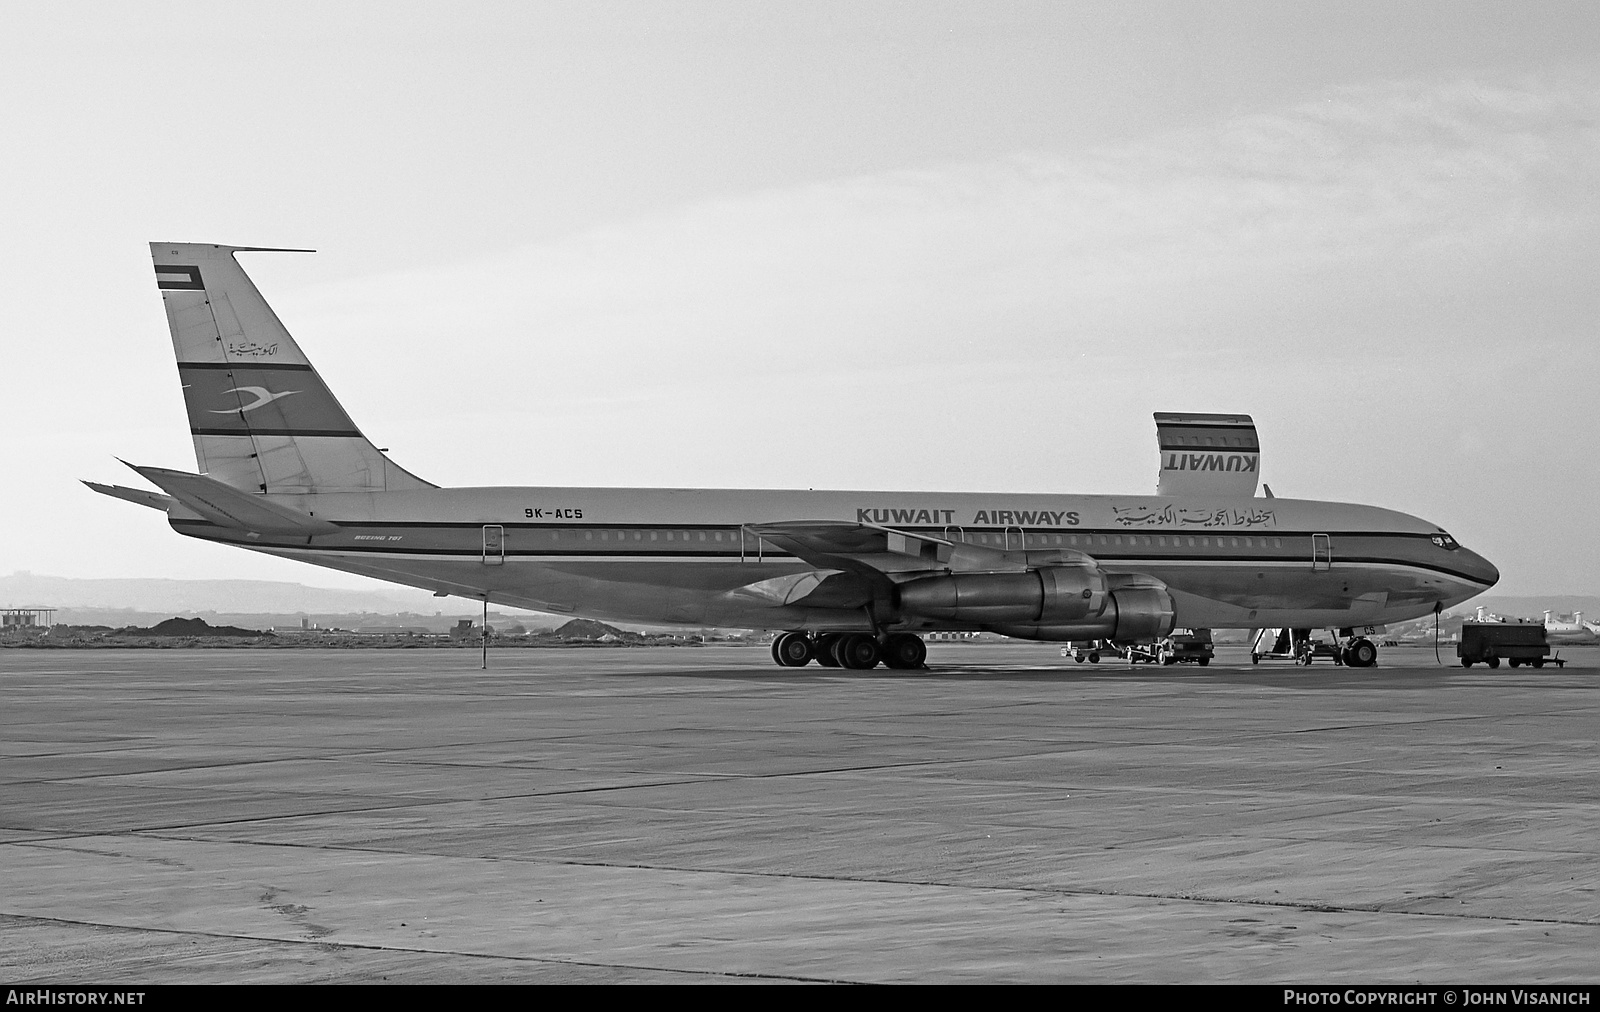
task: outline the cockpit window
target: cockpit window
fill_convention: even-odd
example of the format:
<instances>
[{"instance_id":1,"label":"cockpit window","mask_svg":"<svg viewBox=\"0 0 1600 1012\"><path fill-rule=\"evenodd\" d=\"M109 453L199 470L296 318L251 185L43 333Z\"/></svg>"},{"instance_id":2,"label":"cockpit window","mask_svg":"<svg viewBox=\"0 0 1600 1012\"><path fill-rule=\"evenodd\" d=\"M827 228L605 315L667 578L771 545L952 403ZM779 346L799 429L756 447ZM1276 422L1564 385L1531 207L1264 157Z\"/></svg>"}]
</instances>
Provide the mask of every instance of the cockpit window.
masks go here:
<instances>
[{"instance_id":1,"label":"cockpit window","mask_svg":"<svg viewBox=\"0 0 1600 1012\"><path fill-rule=\"evenodd\" d=\"M1459 547L1458 543L1447 533L1441 531L1431 536L1430 539L1435 545L1449 551L1454 551Z\"/></svg>"}]
</instances>

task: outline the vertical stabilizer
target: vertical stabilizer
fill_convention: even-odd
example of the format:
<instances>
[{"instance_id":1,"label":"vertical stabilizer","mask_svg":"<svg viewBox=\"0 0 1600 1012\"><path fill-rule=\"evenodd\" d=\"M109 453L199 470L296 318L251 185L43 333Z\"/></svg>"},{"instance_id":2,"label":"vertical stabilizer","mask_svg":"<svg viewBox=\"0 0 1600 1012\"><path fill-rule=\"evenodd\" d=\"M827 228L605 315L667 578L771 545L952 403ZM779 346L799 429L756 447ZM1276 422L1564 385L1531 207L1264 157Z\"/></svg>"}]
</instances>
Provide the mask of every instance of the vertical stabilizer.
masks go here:
<instances>
[{"instance_id":1,"label":"vertical stabilizer","mask_svg":"<svg viewBox=\"0 0 1600 1012\"><path fill-rule=\"evenodd\" d=\"M434 487L394 464L358 430L233 256L254 248L188 243L151 243L156 276L165 305L200 470L216 481L250 492L292 493L396 490Z\"/></svg>"},{"instance_id":2,"label":"vertical stabilizer","mask_svg":"<svg viewBox=\"0 0 1600 1012\"><path fill-rule=\"evenodd\" d=\"M1259 476L1260 447L1254 423L1249 415L1157 412L1155 416L1161 465L1156 494L1168 496L1255 496Z\"/></svg>"}]
</instances>

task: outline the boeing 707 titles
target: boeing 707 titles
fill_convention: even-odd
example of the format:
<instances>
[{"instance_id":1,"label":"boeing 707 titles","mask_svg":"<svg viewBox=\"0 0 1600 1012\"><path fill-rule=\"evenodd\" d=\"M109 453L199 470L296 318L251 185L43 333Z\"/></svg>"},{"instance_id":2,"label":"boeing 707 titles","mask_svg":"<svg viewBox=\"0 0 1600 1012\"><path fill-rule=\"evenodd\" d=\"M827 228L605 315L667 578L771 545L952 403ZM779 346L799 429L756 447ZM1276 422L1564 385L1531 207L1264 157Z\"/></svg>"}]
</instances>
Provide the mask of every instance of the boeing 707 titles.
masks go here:
<instances>
[{"instance_id":1,"label":"boeing 707 titles","mask_svg":"<svg viewBox=\"0 0 1600 1012\"><path fill-rule=\"evenodd\" d=\"M247 247L157 242L150 247L172 336L199 472L131 465L161 492L87 482L96 491L161 510L178 533L477 601L615 621L778 630L772 655L782 665L923 667L925 632L987 630L1022 639L1143 641L1183 628L1331 628L1343 631L1352 663L1371 663L1376 652L1357 630L1426 615L1470 598L1497 582L1496 568L1433 524L1399 512L1363 505L1256 496L1260 450L1253 421L1245 415L1157 414L1160 476L1155 496L517 487L437 487L402 468L362 435L235 259Z\"/></svg>"}]
</instances>

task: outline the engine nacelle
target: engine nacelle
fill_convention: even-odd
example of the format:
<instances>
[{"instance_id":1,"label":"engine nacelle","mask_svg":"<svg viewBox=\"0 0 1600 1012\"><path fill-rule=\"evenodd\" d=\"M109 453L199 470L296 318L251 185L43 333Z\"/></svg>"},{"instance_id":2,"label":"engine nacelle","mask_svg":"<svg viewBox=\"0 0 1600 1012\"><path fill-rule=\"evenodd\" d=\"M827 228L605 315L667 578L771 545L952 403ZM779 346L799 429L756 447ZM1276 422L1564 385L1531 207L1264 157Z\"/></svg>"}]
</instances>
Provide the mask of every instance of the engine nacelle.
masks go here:
<instances>
[{"instance_id":1,"label":"engine nacelle","mask_svg":"<svg viewBox=\"0 0 1600 1012\"><path fill-rule=\"evenodd\" d=\"M1002 623L989 626L993 631L1017 638L1060 641L1104 639L1122 642L1159 639L1169 634L1175 625L1175 608L1170 594L1158 581L1149 580L1132 585L1115 586L1111 589L1104 613L1090 620L1061 623ZM1129 578L1117 577L1118 582Z\"/></svg>"},{"instance_id":2,"label":"engine nacelle","mask_svg":"<svg viewBox=\"0 0 1600 1012\"><path fill-rule=\"evenodd\" d=\"M1105 578L1096 566L1054 566L1016 573L956 574L918 579L899 586L901 608L920 617L975 624L1008 623L1058 624L1089 620L1101 615L1107 600Z\"/></svg>"}]
</instances>

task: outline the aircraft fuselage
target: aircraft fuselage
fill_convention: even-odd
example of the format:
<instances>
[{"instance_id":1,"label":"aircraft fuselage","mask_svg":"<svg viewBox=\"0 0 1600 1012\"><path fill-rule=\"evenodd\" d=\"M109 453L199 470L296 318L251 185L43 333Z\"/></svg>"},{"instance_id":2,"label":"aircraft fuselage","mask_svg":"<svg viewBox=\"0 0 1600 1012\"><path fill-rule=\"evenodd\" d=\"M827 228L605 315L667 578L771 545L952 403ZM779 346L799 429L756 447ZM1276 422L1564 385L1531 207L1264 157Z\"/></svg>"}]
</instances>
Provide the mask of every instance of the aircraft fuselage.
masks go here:
<instances>
[{"instance_id":1,"label":"aircraft fuselage","mask_svg":"<svg viewBox=\"0 0 1600 1012\"><path fill-rule=\"evenodd\" d=\"M1412 619L1478 594L1498 579L1493 566L1425 521L1396 511L1351 504L1272 498L1196 498L911 492L490 487L268 496L339 528L335 533L307 537L246 534L175 507L170 522L182 533L441 592L539 610L632 622L784 629L867 629L867 614L791 602L797 578L818 569L754 533L752 527L803 518L882 526L957 543L1007 550L1083 552L1109 574L1138 574L1160 580L1172 593L1177 626L1215 628L1365 626ZM912 630L973 628L970 624L885 615L891 625Z\"/></svg>"}]
</instances>

